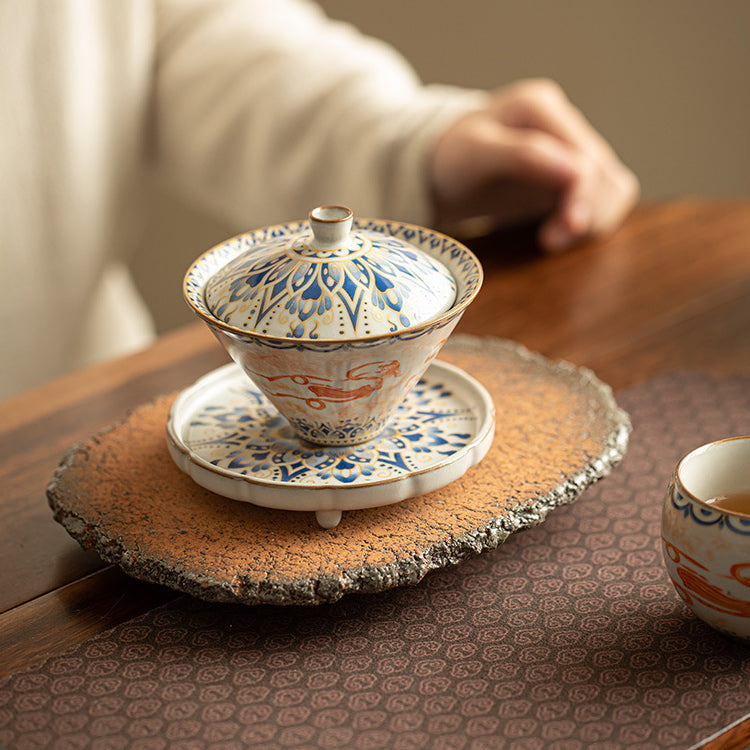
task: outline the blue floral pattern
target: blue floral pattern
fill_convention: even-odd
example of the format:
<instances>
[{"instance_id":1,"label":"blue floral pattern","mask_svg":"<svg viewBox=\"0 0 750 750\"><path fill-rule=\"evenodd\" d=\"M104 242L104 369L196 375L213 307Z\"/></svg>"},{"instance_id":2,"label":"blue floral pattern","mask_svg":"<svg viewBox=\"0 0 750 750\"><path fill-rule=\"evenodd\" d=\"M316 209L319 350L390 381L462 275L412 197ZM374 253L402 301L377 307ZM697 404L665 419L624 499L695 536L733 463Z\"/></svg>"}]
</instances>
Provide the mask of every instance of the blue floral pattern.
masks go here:
<instances>
[{"instance_id":1,"label":"blue floral pattern","mask_svg":"<svg viewBox=\"0 0 750 750\"><path fill-rule=\"evenodd\" d=\"M426 324L404 328L398 299L385 282L384 268L363 265L357 266L356 274L363 274L375 310L391 316L390 321L400 329L387 335L406 339L422 334L424 326L445 326L455 319L476 294L481 284L482 270L476 258L465 246L449 237L417 226L388 221L355 219L354 226L358 232L382 234L389 243L394 238L410 243L447 268L449 277L456 285L456 299L448 314ZM257 279L257 291L263 290L255 303L261 319L266 321L282 275L292 285L294 302L290 302L289 310L282 306L281 313L290 316L301 311L308 317L294 325L290 319L287 339L264 334L262 325L257 331L262 334L264 344L275 348L320 349L332 350L349 346L357 348L373 346L373 339L363 338L356 342L340 342L317 338L312 313L326 312L328 298L334 287L343 291L345 283L350 291L340 296L341 304L342 318L356 323L364 333L361 302L366 292L355 293L351 273L345 279L329 269L324 273L322 261L311 274L298 273L289 267L267 268ZM306 229L306 221L269 227L235 237L211 249L198 258L188 270L184 283L184 295L193 310L210 324L228 325L210 309L205 296L206 286L215 273L243 254L266 246L270 243L284 246ZM236 289L233 304L248 304L248 300L240 300L241 292ZM215 310L227 313L221 302L215 302ZM229 329L240 335L245 329L233 327ZM294 333L302 333L305 338L297 338ZM415 282L414 289L425 287Z\"/></svg>"},{"instance_id":2,"label":"blue floral pattern","mask_svg":"<svg viewBox=\"0 0 750 750\"><path fill-rule=\"evenodd\" d=\"M443 463L474 440L479 418L473 408L428 372L411 392L383 432L375 440L355 446L335 447L315 446L300 439L289 424L254 386L242 375L228 383L227 393L221 404L207 403L192 416L184 442L190 450L213 465L256 481L274 484L302 486L351 486L396 479L417 470L428 469Z\"/></svg>"},{"instance_id":3,"label":"blue floral pattern","mask_svg":"<svg viewBox=\"0 0 750 750\"><path fill-rule=\"evenodd\" d=\"M670 490L670 499L672 506L686 518L702 526L715 526L743 536L750 536L750 518L744 518L717 510L712 509L683 496L672 483Z\"/></svg>"},{"instance_id":4,"label":"blue floral pattern","mask_svg":"<svg viewBox=\"0 0 750 750\"><path fill-rule=\"evenodd\" d=\"M366 336L384 332L393 333L447 310L455 300L456 284L451 274L443 264L414 247L386 235L353 233L350 246L331 251L314 250L305 245L308 236L276 237L265 243L257 243L245 251L208 282L206 292L207 305L216 317L226 323L264 334L277 334L281 329L287 338L315 339L348 336Z\"/></svg>"}]
</instances>

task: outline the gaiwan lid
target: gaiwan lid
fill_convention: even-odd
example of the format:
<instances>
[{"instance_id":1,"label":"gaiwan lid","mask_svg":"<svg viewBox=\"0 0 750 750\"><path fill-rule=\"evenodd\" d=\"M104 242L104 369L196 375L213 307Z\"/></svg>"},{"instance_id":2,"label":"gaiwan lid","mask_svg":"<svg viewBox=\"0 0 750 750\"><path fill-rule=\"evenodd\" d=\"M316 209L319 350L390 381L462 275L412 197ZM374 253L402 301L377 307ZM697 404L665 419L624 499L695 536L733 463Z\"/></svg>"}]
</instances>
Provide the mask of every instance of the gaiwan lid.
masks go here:
<instances>
[{"instance_id":1,"label":"gaiwan lid","mask_svg":"<svg viewBox=\"0 0 750 750\"><path fill-rule=\"evenodd\" d=\"M317 340L375 336L400 331L431 319L450 309L456 299L456 281L446 266L420 249L397 238L380 233L352 231L353 215L350 209L340 206L323 206L311 210L309 217L311 232L304 232L290 239L288 235L250 248L218 270L207 282L205 293L206 304L215 318L236 328L268 336Z\"/></svg>"}]
</instances>

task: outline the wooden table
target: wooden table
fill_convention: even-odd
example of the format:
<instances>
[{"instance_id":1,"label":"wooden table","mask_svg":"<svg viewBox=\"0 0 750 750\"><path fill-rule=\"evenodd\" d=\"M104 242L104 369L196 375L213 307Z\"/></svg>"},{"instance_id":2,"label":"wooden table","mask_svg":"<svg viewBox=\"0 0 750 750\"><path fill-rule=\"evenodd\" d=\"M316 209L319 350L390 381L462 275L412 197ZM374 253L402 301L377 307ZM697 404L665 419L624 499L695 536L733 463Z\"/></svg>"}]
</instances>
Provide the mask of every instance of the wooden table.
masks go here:
<instances>
[{"instance_id":1,"label":"wooden table","mask_svg":"<svg viewBox=\"0 0 750 750\"><path fill-rule=\"evenodd\" d=\"M671 369L691 368L716 374L750 374L750 201L716 202L685 200L673 203L640 206L615 236L583 246L563 255L545 257L536 250L530 229L495 234L472 242L485 267L486 279L482 292L466 313L457 331L512 339L551 358L564 359L591 369L618 391ZM203 324L197 323L165 336L141 353L65 376L0 403L0 614L0 676L5 676L175 597L172 591L134 581L83 550L53 521L45 496L46 485L63 454L75 443L125 416L128 410L160 394L176 391L228 359ZM750 721L732 731L750 734Z\"/></svg>"}]
</instances>

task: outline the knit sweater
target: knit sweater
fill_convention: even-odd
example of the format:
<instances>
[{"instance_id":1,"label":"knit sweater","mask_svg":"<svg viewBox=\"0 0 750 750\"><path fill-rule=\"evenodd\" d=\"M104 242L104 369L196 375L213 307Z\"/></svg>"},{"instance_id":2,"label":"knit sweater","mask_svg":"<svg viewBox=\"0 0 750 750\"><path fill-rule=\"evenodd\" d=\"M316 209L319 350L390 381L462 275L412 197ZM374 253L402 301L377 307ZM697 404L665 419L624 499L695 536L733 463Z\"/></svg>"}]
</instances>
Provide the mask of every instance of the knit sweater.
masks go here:
<instances>
[{"instance_id":1,"label":"knit sweater","mask_svg":"<svg viewBox=\"0 0 750 750\"><path fill-rule=\"evenodd\" d=\"M430 211L427 158L434 141L449 123L478 103L476 92L422 85L408 64L391 48L325 16L315 5L297 0L0 0L0 94L3 104L0 137L0 396L5 396L82 365L140 348L153 336L152 322L126 268L142 227L145 177L153 172L189 200L240 230L304 217L315 204L344 203L360 215L429 223Z\"/></svg>"}]
</instances>

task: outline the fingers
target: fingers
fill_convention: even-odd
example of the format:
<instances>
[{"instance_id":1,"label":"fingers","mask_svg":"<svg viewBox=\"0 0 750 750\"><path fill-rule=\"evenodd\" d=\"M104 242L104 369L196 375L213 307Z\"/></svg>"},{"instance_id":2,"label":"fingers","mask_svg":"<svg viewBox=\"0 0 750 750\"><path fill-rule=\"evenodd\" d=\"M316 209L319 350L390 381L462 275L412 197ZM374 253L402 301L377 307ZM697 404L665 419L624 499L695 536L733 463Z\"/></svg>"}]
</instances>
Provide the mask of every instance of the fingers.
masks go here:
<instances>
[{"instance_id":1,"label":"fingers","mask_svg":"<svg viewBox=\"0 0 750 750\"><path fill-rule=\"evenodd\" d=\"M576 154L564 142L545 132L510 128L497 128L494 147L487 156L487 169L496 175L501 174L506 178L513 178L547 187L562 187L569 184L576 179L579 170Z\"/></svg>"},{"instance_id":2,"label":"fingers","mask_svg":"<svg viewBox=\"0 0 750 750\"><path fill-rule=\"evenodd\" d=\"M583 114L567 97L558 83L548 79L532 79L519 82L499 91L492 97L490 105L494 114L500 122L510 127L544 131L577 149L586 152L599 151L608 154L614 153L608 143L589 122Z\"/></svg>"},{"instance_id":3,"label":"fingers","mask_svg":"<svg viewBox=\"0 0 750 750\"><path fill-rule=\"evenodd\" d=\"M539 239L544 248L551 251L560 251L589 236L609 233L621 223L637 202L639 191L638 181L633 173L623 165L612 148L565 95L560 86L549 80L539 79L521 82L496 93L491 102L492 113L506 127L520 129L524 132L544 132L569 147L569 158L575 163L574 176L561 190L559 203L540 231Z\"/></svg>"},{"instance_id":4,"label":"fingers","mask_svg":"<svg viewBox=\"0 0 750 750\"><path fill-rule=\"evenodd\" d=\"M545 221L539 231L539 242L543 249L552 253L562 252L591 234L591 212L585 202L577 202L566 210L557 209L549 219Z\"/></svg>"},{"instance_id":5,"label":"fingers","mask_svg":"<svg viewBox=\"0 0 750 750\"><path fill-rule=\"evenodd\" d=\"M544 193L546 203L551 192L558 193L573 183L578 173L577 157L571 148L554 136L540 131L526 130L501 126L490 112L484 111L470 114L451 127L438 143L431 162L431 177L438 218L445 220L468 218L474 213L487 211L495 213L505 221L511 219L507 198L512 196L508 188L516 184L518 195L512 202L524 214L529 214L518 202L522 198L534 206L536 192ZM504 197L506 202L491 203L498 196Z\"/></svg>"},{"instance_id":6,"label":"fingers","mask_svg":"<svg viewBox=\"0 0 750 750\"><path fill-rule=\"evenodd\" d=\"M639 196L638 181L630 170L620 164L605 163L582 154L579 159L579 175L561 195L557 206L542 226L539 233L539 241L543 248L550 252L559 252L590 236L607 234L615 230L636 204Z\"/></svg>"},{"instance_id":7,"label":"fingers","mask_svg":"<svg viewBox=\"0 0 750 750\"><path fill-rule=\"evenodd\" d=\"M480 217L507 224L546 216L539 237L543 247L551 251L559 251L588 236L612 231L635 205L639 192L637 179L621 162L613 150L568 100L556 84L544 81L522 82L495 93L485 109L471 113L452 125L438 141L430 163L436 222L444 225Z\"/></svg>"}]
</instances>

